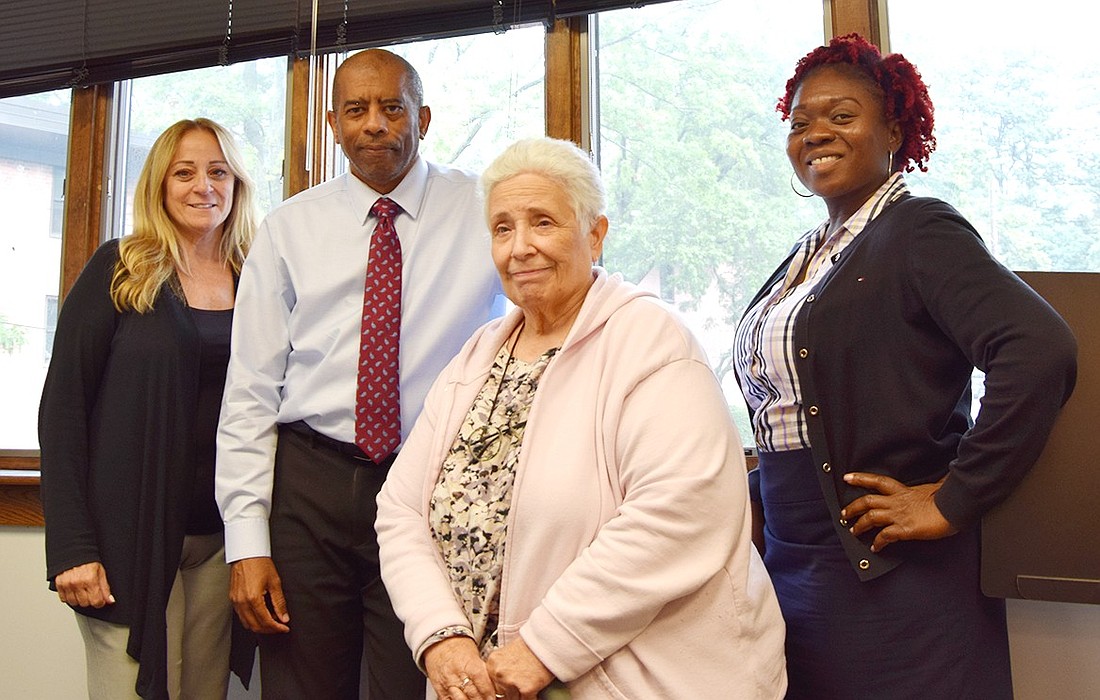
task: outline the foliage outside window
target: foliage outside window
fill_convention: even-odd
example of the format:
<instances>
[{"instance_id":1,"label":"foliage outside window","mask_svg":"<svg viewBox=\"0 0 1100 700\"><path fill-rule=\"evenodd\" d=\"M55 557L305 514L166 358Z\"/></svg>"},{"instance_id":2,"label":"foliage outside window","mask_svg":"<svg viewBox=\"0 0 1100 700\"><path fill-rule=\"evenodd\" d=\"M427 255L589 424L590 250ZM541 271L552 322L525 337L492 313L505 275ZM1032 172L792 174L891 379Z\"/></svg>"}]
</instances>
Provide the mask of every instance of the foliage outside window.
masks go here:
<instances>
[{"instance_id":1,"label":"foliage outside window","mask_svg":"<svg viewBox=\"0 0 1100 700\"><path fill-rule=\"evenodd\" d=\"M215 67L137 79L127 82L128 90L120 90L120 124L124 125L114 178L116 182L124 182L124 198L114 197L112 203L111 238L123 235L131 231L133 195L142 166L154 140L170 125L181 119L207 117L227 128L235 137L250 175L257 184L257 201L262 214L282 200L282 179L285 130L287 58L272 58L221 67Z\"/></svg>"},{"instance_id":2,"label":"foliage outside window","mask_svg":"<svg viewBox=\"0 0 1100 700\"><path fill-rule=\"evenodd\" d=\"M1100 271L1100 187L1088 171L1100 156L1100 87L1094 67L1092 28L1100 17L1096 4L1082 0L1057 0L1036 14L1021 0L960 3L944 0L890 0L891 50L905 54L922 72L935 108L937 147L929 162L929 172L908 175L914 194L936 196L954 205L974 225L992 253L1010 269L1046 271ZM984 392L984 374L974 371L972 412L976 415ZM927 17L951 15L953 21L929 23Z\"/></svg>"},{"instance_id":3,"label":"foliage outside window","mask_svg":"<svg viewBox=\"0 0 1100 700\"><path fill-rule=\"evenodd\" d=\"M1053 0L1036 13L1033 2L1011 1L892 0L889 5L892 50L905 54L921 71L936 109L937 149L929 160L929 173L910 176L915 193L937 196L954 205L972 222L996 257L1014 270L1100 271L1100 186L1090 170L1100 157L1100 83L1095 75L1094 31L1100 12L1095 3L1084 0ZM952 17L950 22L929 21L928 17Z\"/></svg>"},{"instance_id":4,"label":"foliage outside window","mask_svg":"<svg viewBox=\"0 0 1100 700\"><path fill-rule=\"evenodd\" d=\"M818 0L778 3L767 0L686 0L674 3L598 14L599 155L609 195L610 230L605 248L605 266L649 288L677 306L702 342L722 384L745 443L752 443L746 412L730 366L733 329L749 299L787 252L798 235L825 218L820 201L802 200L792 191L785 149L786 126L774 109L797 60L823 41L822 3Z\"/></svg>"}]
</instances>

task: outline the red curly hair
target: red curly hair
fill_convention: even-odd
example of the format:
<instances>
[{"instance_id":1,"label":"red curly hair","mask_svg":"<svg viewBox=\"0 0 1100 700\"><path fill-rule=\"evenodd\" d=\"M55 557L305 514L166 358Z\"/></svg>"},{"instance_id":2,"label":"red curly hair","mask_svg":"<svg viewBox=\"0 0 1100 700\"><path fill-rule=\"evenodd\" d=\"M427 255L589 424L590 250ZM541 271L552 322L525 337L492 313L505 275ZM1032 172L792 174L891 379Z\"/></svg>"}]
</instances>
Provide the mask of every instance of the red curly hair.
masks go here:
<instances>
[{"instance_id":1,"label":"red curly hair","mask_svg":"<svg viewBox=\"0 0 1100 700\"><path fill-rule=\"evenodd\" d=\"M927 172L926 162L935 147L933 106L925 84L916 67L900 54L890 54L883 57L878 48L856 33L832 39L829 45L816 48L799 61L793 75L786 84L786 92L779 100L776 108L781 114L784 121L788 119L795 92L805 77L817 69L829 65L847 65L877 85L883 96L884 113L887 119L896 121L903 134L903 143L894 155L894 169L911 172L915 166Z\"/></svg>"}]
</instances>

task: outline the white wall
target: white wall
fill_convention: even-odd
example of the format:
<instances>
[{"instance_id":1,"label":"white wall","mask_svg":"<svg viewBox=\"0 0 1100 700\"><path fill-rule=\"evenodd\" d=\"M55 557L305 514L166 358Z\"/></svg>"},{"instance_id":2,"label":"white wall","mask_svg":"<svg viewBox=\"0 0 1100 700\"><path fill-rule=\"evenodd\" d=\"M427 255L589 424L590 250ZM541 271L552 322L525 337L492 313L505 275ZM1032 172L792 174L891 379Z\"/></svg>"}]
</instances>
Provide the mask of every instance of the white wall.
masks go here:
<instances>
[{"instance_id":1,"label":"white wall","mask_svg":"<svg viewBox=\"0 0 1100 700\"><path fill-rule=\"evenodd\" d=\"M0 550L3 562L0 586L0 696L10 698L34 698L38 700L70 699L86 696L84 653L80 636L71 611L46 587L43 530L39 528L15 527L0 527Z\"/></svg>"},{"instance_id":2,"label":"white wall","mask_svg":"<svg viewBox=\"0 0 1100 700\"><path fill-rule=\"evenodd\" d=\"M39 700L76 700L86 696L85 663L82 641L71 611L47 587L45 579L44 536L42 528L0 526L0 555L3 563L0 572L0 698ZM229 698L235 700L258 698L258 670L251 692L245 691L236 677L232 677Z\"/></svg>"},{"instance_id":3,"label":"white wall","mask_svg":"<svg viewBox=\"0 0 1100 700\"><path fill-rule=\"evenodd\" d=\"M0 527L0 549L3 559L0 594L0 697L42 700L72 700L86 695L83 648L72 614L45 585L42 528ZM1010 639L1017 700L1093 700L1100 697L1100 606L1009 600L1008 605ZM259 698L256 682L251 692L244 691L234 677L230 694L232 700Z\"/></svg>"}]
</instances>

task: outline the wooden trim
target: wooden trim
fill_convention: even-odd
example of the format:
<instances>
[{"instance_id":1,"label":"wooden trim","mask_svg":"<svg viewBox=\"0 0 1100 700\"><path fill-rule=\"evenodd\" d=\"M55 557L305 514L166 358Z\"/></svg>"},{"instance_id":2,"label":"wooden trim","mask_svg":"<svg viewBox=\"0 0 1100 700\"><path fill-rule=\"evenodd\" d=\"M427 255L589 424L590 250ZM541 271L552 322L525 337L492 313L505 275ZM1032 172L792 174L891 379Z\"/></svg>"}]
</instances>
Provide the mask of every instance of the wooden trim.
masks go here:
<instances>
[{"instance_id":1,"label":"wooden trim","mask_svg":"<svg viewBox=\"0 0 1100 700\"><path fill-rule=\"evenodd\" d=\"M44 526L40 494L38 473L30 471L10 472L0 471L0 525L9 526Z\"/></svg>"},{"instance_id":2,"label":"wooden trim","mask_svg":"<svg viewBox=\"0 0 1100 700\"><path fill-rule=\"evenodd\" d=\"M0 476L4 475L4 471L9 470L38 470L40 462L38 450L5 450L0 453Z\"/></svg>"},{"instance_id":3,"label":"wooden trim","mask_svg":"<svg viewBox=\"0 0 1100 700\"><path fill-rule=\"evenodd\" d=\"M102 214L105 186L104 182L106 165L105 151L114 89L113 83L73 89L71 108L68 161L66 180L60 300L68 293L85 265L101 242Z\"/></svg>"},{"instance_id":4,"label":"wooden trim","mask_svg":"<svg viewBox=\"0 0 1100 700\"><path fill-rule=\"evenodd\" d=\"M9 485L22 486L37 486L40 482L40 476L37 470L16 470L0 469L0 485L11 486Z\"/></svg>"},{"instance_id":5,"label":"wooden trim","mask_svg":"<svg viewBox=\"0 0 1100 700\"><path fill-rule=\"evenodd\" d=\"M585 143L587 134L582 116L586 85L582 85L581 75L589 72L582 69L588 60L583 50L582 36L587 30L587 16L580 16L556 21L547 31L545 41L545 120L547 136L571 141L589 150L591 144Z\"/></svg>"},{"instance_id":6,"label":"wooden trim","mask_svg":"<svg viewBox=\"0 0 1100 700\"><path fill-rule=\"evenodd\" d=\"M335 167L338 148L327 122L327 113L330 105L332 78L342 56L330 53L313 58L291 59L288 71L288 95L286 149L286 166L284 170L284 196L288 197L331 178L335 175Z\"/></svg>"},{"instance_id":7,"label":"wooden trim","mask_svg":"<svg viewBox=\"0 0 1100 700\"><path fill-rule=\"evenodd\" d=\"M287 198L309 187L309 171L305 166L309 149L308 143L309 72L310 62L308 58L297 59L291 56L288 60L287 81L287 106L284 160L284 180L283 197Z\"/></svg>"},{"instance_id":8,"label":"wooden trim","mask_svg":"<svg viewBox=\"0 0 1100 700\"><path fill-rule=\"evenodd\" d=\"M40 478L38 467L39 463L36 451L25 451L27 455L17 454L0 455L0 525L9 526L40 526L44 524L39 488Z\"/></svg>"},{"instance_id":9,"label":"wooden trim","mask_svg":"<svg viewBox=\"0 0 1100 700\"><path fill-rule=\"evenodd\" d=\"M877 46L885 50L882 43L885 35L882 20L885 15L879 16L880 0L831 0L831 24L833 37L855 32L862 35ZM829 11L828 4L825 11Z\"/></svg>"}]
</instances>

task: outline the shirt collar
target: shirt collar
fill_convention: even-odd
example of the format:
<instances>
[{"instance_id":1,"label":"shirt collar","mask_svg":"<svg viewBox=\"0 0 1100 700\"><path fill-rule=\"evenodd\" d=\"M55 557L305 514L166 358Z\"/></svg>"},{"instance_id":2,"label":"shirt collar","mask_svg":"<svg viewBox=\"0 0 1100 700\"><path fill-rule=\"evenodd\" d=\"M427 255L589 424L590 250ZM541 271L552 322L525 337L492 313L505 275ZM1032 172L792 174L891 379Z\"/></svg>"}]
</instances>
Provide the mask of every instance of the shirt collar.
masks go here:
<instances>
[{"instance_id":1,"label":"shirt collar","mask_svg":"<svg viewBox=\"0 0 1100 700\"><path fill-rule=\"evenodd\" d=\"M841 239L849 240L857 235L889 205L905 194L909 194L909 189L902 173L898 171L889 177L842 226L832 233L827 240L834 241ZM823 244L830 220L826 219L818 226L806 232L799 240L797 245L802 246L809 244L811 250L815 250Z\"/></svg>"},{"instance_id":2,"label":"shirt collar","mask_svg":"<svg viewBox=\"0 0 1100 700\"><path fill-rule=\"evenodd\" d=\"M393 191L384 195L375 191L351 172L346 173L347 190L352 207L358 220L366 225L371 207L381 197L387 197L392 200L401 208L402 212L414 219L418 217L424 200L428 181L428 164L422 157L418 156L412 167Z\"/></svg>"},{"instance_id":3,"label":"shirt collar","mask_svg":"<svg viewBox=\"0 0 1100 700\"><path fill-rule=\"evenodd\" d=\"M847 229L853 237L857 235L889 205L897 199L909 192L906 182L902 173L898 171L889 177L845 223L842 229Z\"/></svg>"}]
</instances>

